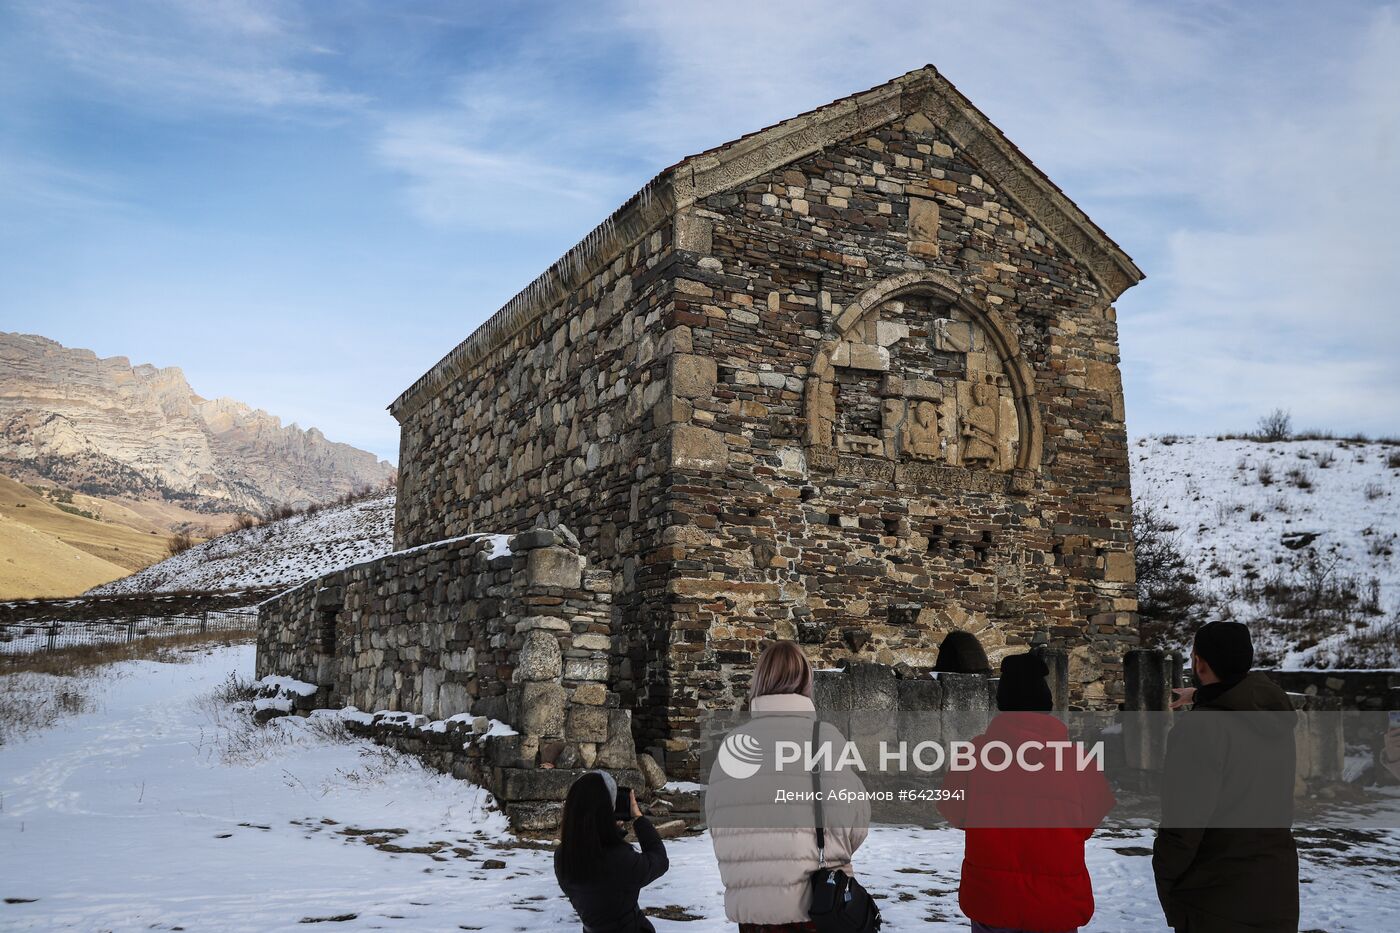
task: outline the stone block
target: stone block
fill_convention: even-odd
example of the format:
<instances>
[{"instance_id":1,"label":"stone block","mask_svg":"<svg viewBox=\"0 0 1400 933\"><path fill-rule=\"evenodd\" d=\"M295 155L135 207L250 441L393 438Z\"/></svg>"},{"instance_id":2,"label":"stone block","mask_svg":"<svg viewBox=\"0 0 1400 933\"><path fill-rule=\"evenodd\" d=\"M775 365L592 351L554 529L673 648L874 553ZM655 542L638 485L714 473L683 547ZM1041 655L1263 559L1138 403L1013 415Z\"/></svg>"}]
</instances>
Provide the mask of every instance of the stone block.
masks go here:
<instances>
[{"instance_id":1,"label":"stone block","mask_svg":"<svg viewBox=\"0 0 1400 933\"><path fill-rule=\"evenodd\" d=\"M909 220L908 235L911 243L919 243L937 245L939 237L940 211L938 202L928 198L913 196L909 197Z\"/></svg>"},{"instance_id":2,"label":"stone block","mask_svg":"<svg viewBox=\"0 0 1400 933\"><path fill-rule=\"evenodd\" d=\"M597 767L635 769L635 747L631 729L630 710L608 710L609 731L607 741L599 745L597 763Z\"/></svg>"},{"instance_id":3,"label":"stone block","mask_svg":"<svg viewBox=\"0 0 1400 933\"><path fill-rule=\"evenodd\" d=\"M675 468L713 472L722 472L728 464L728 448L723 434L707 428L688 424L678 424L672 429L671 444L671 462Z\"/></svg>"},{"instance_id":4,"label":"stone block","mask_svg":"<svg viewBox=\"0 0 1400 933\"><path fill-rule=\"evenodd\" d=\"M590 681L603 682L607 680L609 671L609 663L607 659L589 659L572 658L564 660L563 679L571 681Z\"/></svg>"},{"instance_id":5,"label":"stone block","mask_svg":"<svg viewBox=\"0 0 1400 933\"><path fill-rule=\"evenodd\" d=\"M562 655L558 639L547 631L535 630L527 633L519 653L515 670L517 678L524 681L556 681L562 674Z\"/></svg>"},{"instance_id":6,"label":"stone block","mask_svg":"<svg viewBox=\"0 0 1400 933\"><path fill-rule=\"evenodd\" d=\"M609 711L602 706L588 706L575 704L570 706L568 716L567 736L571 741L585 743L604 743L608 740Z\"/></svg>"},{"instance_id":7,"label":"stone block","mask_svg":"<svg viewBox=\"0 0 1400 933\"><path fill-rule=\"evenodd\" d=\"M521 685L519 699L519 730L528 734L543 736L563 736L565 729L565 712L567 704L567 692L563 686L550 682L532 682Z\"/></svg>"},{"instance_id":8,"label":"stone block","mask_svg":"<svg viewBox=\"0 0 1400 933\"><path fill-rule=\"evenodd\" d=\"M1136 580L1134 558L1133 553L1121 551L1109 552L1105 557L1105 579L1111 582L1132 583Z\"/></svg>"},{"instance_id":9,"label":"stone block","mask_svg":"<svg viewBox=\"0 0 1400 933\"><path fill-rule=\"evenodd\" d=\"M574 648L582 650L597 651L608 651L612 645L610 636L600 633L583 633L573 637L572 643Z\"/></svg>"},{"instance_id":10,"label":"stone block","mask_svg":"<svg viewBox=\"0 0 1400 933\"><path fill-rule=\"evenodd\" d=\"M582 683L575 687L570 700L576 704L596 706L601 706L605 704L607 696L607 689L605 683Z\"/></svg>"},{"instance_id":11,"label":"stone block","mask_svg":"<svg viewBox=\"0 0 1400 933\"><path fill-rule=\"evenodd\" d=\"M850 343L848 367L856 369L880 371L887 371L890 367L890 351L885 347L862 343Z\"/></svg>"},{"instance_id":12,"label":"stone block","mask_svg":"<svg viewBox=\"0 0 1400 933\"><path fill-rule=\"evenodd\" d=\"M924 713L935 713L943 708L943 687L939 680L926 676L897 680L897 690L898 706L900 710Z\"/></svg>"},{"instance_id":13,"label":"stone block","mask_svg":"<svg viewBox=\"0 0 1400 933\"><path fill-rule=\"evenodd\" d=\"M818 671L814 673L813 691L816 708L822 711L845 712L853 708L852 701L854 696L849 679L845 677L844 671Z\"/></svg>"},{"instance_id":14,"label":"stone block","mask_svg":"<svg viewBox=\"0 0 1400 933\"><path fill-rule=\"evenodd\" d=\"M535 528L515 535L512 539L512 550L521 551L555 546L561 543L558 535L552 530L543 528Z\"/></svg>"},{"instance_id":15,"label":"stone block","mask_svg":"<svg viewBox=\"0 0 1400 933\"><path fill-rule=\"evenodd\" d=\"M850 681L851 697L851 708L855 710L895 710L898 706L898 688L893 669L886 665L867 663L853 663L846 666L845 677Z\"/></svg>"},{"instance_id":16,"label":"stone block","mask_svg":"<svg viewBox=\"0 0 1400 933\"><path fill-rule=\"evenodd\" d=\"M577 553L561 547L545 547L531 550L528 555L526 573L528 586L543 588L553 587L568 589L578 589L582 584L582 559Z\"/></svg>"},{"instance_id":17,"label":"stone block","mask_svg":"<svg viewBox=\"0 0 1400 933\"><path fill-rule=\"evenodd\" d=\"M638 767L644 777L647 788L654 791L659 790L668 782L664 771L652 755L645 753L638 753L636 757Z\"/></svg>"},{"instance_id":18,"label":"stone block","mask_svg":"<svg viewBox=\"0 0 1400 933\"><path fill-rule=\"evenodd\" d=\"M670 359L672 392L680 398L693 399L709 398L712 394L717 380L717 368L714 358L690 354L677 354Z\"/></svg>"},{"instance_id":19,"label":"stone block","mask_svg":"<svg viewBox=\"0 0 1400 933\"><path fill-rule=\"evenodd\" d=\"M909 336L909 327L903 323L886 321L877 321L875 328L875 343L881 347L889 347Z\"/></svg>"},{"instance_id":20,"label":"stone block","mask_svg":"<svg viewBox=\"0 0 1400 933\"><path fill-rule=\"evenodd\" d=\"M699 215L693 209L676 213L674 225L674 245L677 250L683 250L705 255L712 253L713 223L709 218Z\"/></svg>"},{"instance_id":21,"label":"stone block","mask_svg":"<svg viewBox=\"0 0 1400 933\"><path fill-rule=\"evenodd\" d=\"M565 632L570 630L571 626L568 620L559 617L549 616L529 616L517 623L514 630L518 633L534 631L536 630L550 632Z\"/></svg>"},{"instance_id":22,"label":"stone block","mask_svg":"<svg viewBox=\"0 0 1400 933\"><path fill-rule=\"evenodd\" d=\"M501 799L508 802L549 800L562 801L566 797L569 788L575 780L583 774L583 770L524 768L520 769L502 769L500 773L499 792Z\"/></svg>"},{"instance_id":23,"label":"stone block","mask_svg":"<svg viewBox=\"0 0 1400 933\"><path fill-rule=\"evenodd\" d=\"M505 809L512 827L519 831L542 832L556 830L562 821L563 802L545 801L527 801L520 803L506 805Z\"/></svg>"}]
</instances>

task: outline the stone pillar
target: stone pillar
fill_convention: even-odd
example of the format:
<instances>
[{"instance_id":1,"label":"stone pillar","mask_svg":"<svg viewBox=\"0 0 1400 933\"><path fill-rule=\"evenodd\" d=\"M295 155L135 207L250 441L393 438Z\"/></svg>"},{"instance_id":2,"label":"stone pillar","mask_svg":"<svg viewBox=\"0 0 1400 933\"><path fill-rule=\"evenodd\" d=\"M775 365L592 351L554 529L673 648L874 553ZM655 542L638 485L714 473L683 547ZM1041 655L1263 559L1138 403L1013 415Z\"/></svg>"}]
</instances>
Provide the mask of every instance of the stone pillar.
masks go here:
<instances>
[{"instance_id":1,"label":"stone pillar","mask_svg":"<svg viewBox=\"0 0 1400 933\"><path fill-rule=\"evenodd\" d=\"M1040 652L1048 670L1047 682L1051 692L1053 709L1057 711L1066 711L1069 707L1069 654L1064 650L1046 648Z\"/></svg>"},{"instance_id":2,"label":"stone pillar","mask_svg":"<svg viewBox=\"0 0 1400 933\"><path fill-rule=\"evenodd\" d=\"M1340 701L1336 698L1288 694L1299 717L1295 726L1295 793L1300 795L1317 786L1339 783L1342 779L1345 752Z\"/></svg>"},{"instance_id":3,"label":"stone pillar","mask_svg":"<svg viewBox=\"0 0 1400 933\"><path fill-rule=\"evenodd\" d=\"M511 749L511 767L501 769L496 790L516 828L547 829L556 826L567 786L586 769L597 767L614 772L620 782L640 789L630 712L619 708L618 695L609 689L612 652L611 609L612 578L607 571L588 570L574 534L562 527L554 529L537 529L514 536L512 545L516 558L515 597L524 616L514 625L518 646L514 660L511 712L521 736ZM548 779L526 777L516 772L544 767L551 773Z\"/></svg>"},{"instance_id":4,"label":"stone pillar","mask_svg":"<svg viewBox=\"0 0 1400 933\"><path fill-rule=\"evenodd\" d=\"M1160 769L1164 759L1170 719L1171 679L1171 663L1166 653L1159 649L1134 649L1127 652L1124 658L1125 691L1123 736L1125 757L1128 767L1152 772Z\"/></svg>"}]
</instances>

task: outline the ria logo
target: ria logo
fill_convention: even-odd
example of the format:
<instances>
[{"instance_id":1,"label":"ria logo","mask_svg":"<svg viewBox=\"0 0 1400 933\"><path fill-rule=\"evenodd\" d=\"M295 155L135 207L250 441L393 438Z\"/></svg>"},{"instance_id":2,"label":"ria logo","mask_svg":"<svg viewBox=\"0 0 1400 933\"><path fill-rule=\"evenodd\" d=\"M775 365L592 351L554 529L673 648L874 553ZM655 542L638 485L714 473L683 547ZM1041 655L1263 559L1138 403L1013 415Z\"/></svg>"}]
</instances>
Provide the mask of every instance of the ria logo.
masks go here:
<instances>
[{"instance_id":1,"label":"ria logo","mask_svg":"<svg viewBox=\"0 0 1400 933\"><path fill-rule=\"evenodd\" d=\"M740 780L751 777L759 771L763 758L762 746L757 738L745 732L734 732L727 736L722 743L717 754L717 762L722 772L732 778Z\"/></svg>"}]
</instances>

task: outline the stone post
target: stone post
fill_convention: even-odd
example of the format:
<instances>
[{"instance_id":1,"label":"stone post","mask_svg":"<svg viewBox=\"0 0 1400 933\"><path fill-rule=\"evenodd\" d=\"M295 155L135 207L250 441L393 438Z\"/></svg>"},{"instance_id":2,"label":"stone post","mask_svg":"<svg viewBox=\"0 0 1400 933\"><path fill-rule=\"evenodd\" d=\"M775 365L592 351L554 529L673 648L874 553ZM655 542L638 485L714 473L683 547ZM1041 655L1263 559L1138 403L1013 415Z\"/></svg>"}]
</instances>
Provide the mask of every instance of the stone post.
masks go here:
<instances>
[{"instance_id":1,"label":"stone post","mask_svg":"<svg viewBox=\"0 0 1400 933\"><path fill-rule=\"evenodd\" d=\"M1127 652L1124 658L1125 691L1123 736L1125 757L1128 767L1145 771L1158 771L1164 760L1170 718L1169 714L1171 694L1171 664L1166 652L1159 649L1134 649Z\"/></svg>"},{"instance_id":2,"label":"stone post","mask_svg":"<svg viewBox=\"0 0 1400 933\"><path fill-rule=\"evenodd\" d=\"M1045 648L1040 652L1048 670L1047 682L1052 696L1052 708L1057 711L1066 711L1069 707L1069 654L1061 649Z\"/></svg>"},{"instance_id":3,"label":"stone post","mask_svg":"<svg viewBox=\"0 0 1400 933\"><path fill-rule=\"evenodd\" d=\"M496 788L515 827L525 829L547 829L556 826L567 788L586 769L596 767L613 771L621 783L640 789L630 711L618 708L618 695L608 690L612 651L611 610L612 577L607 571L588 570L577 540L567 528L537 529L514 536L512 543L519 577L514 583L522 617L514 626L518 647L514 662L511 710L521 737L510 749L512 767L501 768ZM519 772L546 766L549 775L528 776Z\"/></svg>"}]
</instances>

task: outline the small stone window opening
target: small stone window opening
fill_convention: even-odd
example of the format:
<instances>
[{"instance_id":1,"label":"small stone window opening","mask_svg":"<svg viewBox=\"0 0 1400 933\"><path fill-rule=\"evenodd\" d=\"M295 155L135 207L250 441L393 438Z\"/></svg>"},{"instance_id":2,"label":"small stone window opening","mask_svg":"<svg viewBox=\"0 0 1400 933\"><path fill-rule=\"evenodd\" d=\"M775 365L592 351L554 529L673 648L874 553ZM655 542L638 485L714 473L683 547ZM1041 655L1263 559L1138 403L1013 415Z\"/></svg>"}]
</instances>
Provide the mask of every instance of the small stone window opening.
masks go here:
<instances>
[{"instance_id":1,"label":"small stone window opening","mask_svg":"<svg viewBox=\"0 0 1400 933\"><path fill-rule=\"evenodd\" d=\"M321 611L319 626L319 639L321 652L328 655L334 655L336 646L337 612L333 611Z\"/></svg>"},{"instance_id":2,"label":"small stone window opening","mask_svg":"<svg viewBox=\"0 0 1400 933\"><path fill-rule=\"evenodd\" d=\"M992 546L992 533L988 530L984 530L981 534L980 540L974 541L971 545L975 561L978 563L984 563L988 560L988 555Z\"/></svg>"},{"instance_id":3,"label":"small stone window opening","mask_svg":"<svg viewBox=\"0 0 1400 933\"><path fill-rule=\"evenodd\" d=\"M893 537L899 534L899 518L884 518L883 521L885 535Z\"/></svg>"},{"instance_id":4,"label":"small stone window opening","mask_svg":"<svg viewBox=\"0 0 1400 933\"><path fill-rule=\"evenodd\" d=\"M834 527L840 527L840 516L835 513L829 513L827 516L827 525Z\"/></svg>"}]
</instances>

